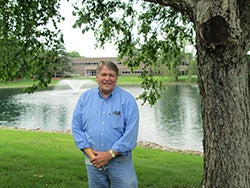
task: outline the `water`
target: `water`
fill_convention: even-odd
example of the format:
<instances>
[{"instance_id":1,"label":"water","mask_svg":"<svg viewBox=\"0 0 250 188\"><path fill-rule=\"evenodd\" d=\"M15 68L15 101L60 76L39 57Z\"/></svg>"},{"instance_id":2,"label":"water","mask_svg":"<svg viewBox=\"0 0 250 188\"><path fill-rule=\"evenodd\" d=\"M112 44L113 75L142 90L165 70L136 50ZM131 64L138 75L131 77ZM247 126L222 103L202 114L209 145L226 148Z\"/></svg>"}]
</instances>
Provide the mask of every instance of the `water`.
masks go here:
<instances>
[{"instance_id":1,"label":"water","mask_svg":"<svg viewBox=\"0 0 250 188\"><path fill-rule=\"evenodd\" d=\"M146 104L142 106L140 101L138 101L140 116L140 121L139 140L144 141L149 141L164 145L170 146L182 149L188 149L202 151L202 131L201 124L200 101L197 85L168 85L166 90L162 94L162 98L152 107ZM77 93L72 91L72 89L67 89L43 91L36 92L32 94L28 94L22 93L21 89L0 89L0 125L4 125L14 127L33 129L39 128L52 130L67 130L71 128L71 124L72 114L80 94L95 84L91 83L87 83L82 90L81 88ZM136 97L143 91L139 86L121 86L130 92Z\"/></svg>"}]
</instances>

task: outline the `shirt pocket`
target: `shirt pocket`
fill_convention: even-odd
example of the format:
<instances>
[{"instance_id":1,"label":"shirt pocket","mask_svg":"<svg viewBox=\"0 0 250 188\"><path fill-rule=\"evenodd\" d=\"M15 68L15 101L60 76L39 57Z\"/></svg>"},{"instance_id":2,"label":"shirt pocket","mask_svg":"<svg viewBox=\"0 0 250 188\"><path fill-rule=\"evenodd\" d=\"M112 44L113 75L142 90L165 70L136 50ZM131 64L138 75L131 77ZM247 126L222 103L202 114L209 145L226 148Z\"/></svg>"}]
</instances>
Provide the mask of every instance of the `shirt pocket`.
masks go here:
<instances>
[{"instance_id":1,"label":"shirt pocket","mask_svg":"<svg viewBox=\"0 0 250 188\"><path fill-rule=\"evenodd\" d=\"M115 111L111 113L110 116L110 124L112 128L117 129L122 129L124 125L122 124L124 124L123 119L123 117L120 111Z\"/></svg>"}]
</instances>

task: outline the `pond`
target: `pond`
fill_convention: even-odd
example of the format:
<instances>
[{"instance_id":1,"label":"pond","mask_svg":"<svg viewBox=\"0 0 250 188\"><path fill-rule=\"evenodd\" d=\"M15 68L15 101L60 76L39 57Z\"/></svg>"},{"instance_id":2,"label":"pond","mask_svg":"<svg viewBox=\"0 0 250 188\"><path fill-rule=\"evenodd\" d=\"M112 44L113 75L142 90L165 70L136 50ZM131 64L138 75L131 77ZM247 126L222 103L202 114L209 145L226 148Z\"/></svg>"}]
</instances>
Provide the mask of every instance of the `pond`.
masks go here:
<instances>
[{"instance_id":1,"label":"pond","mask_svg":"<svg viewBox=\"0 0 250 188\"><path fill-rule=\"evenodd\" d=\"M202 140L203 135L201 121L200 102L200 98L197 85L175 84L168 84L166 90L161 93L161 99L152 107L147 104L141 105L141 101L138 100L140 115L140 119L139 140L144 141L148 141L181 149L187 149L199 151L202 151ZM21 89L0 89L0 125L15 127L19 128L36 129L38 128L48 130L67 130L71 128L71 121L73 111L80 94L90 87L93 87L93 84L85 84L85 87L77 92L70 89L61 87L60 89L54 88L54 90L38 91L32 94L22 93ZM121 86L137 97L143 91L139 86Z\"/></svg>"}]
</instances>

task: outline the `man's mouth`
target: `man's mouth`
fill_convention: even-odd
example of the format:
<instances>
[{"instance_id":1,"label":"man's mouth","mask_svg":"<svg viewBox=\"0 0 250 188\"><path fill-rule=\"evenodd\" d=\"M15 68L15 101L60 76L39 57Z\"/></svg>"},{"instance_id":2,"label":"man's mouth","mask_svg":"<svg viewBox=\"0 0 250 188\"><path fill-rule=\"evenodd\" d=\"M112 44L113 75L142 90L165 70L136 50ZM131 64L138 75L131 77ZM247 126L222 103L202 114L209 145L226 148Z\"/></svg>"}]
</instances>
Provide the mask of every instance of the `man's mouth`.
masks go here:
<instances>
[{"instance_id":1,"label":"man's mouth","mask_svg":"<svg viewBox=\"0 0 250 188\"><path fill-rule=\"evenodd\" d=\"M103 85L111 85L113 83L109 82L103 82Z\"/></svg>"}]
</instances>

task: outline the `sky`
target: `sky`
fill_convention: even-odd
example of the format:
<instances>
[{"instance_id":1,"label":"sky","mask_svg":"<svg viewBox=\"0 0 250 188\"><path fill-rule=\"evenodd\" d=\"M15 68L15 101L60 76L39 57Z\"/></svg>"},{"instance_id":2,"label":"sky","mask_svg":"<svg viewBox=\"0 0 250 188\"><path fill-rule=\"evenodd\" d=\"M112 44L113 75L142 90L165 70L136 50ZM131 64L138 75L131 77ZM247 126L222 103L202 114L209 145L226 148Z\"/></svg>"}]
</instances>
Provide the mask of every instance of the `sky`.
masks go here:
<instances>
[{"instance_id":1,"label":"sky","mask_svg":"<svg viewBox=\"0 0 250 188\"><path fill-rule=\"evenodd\" d=\"M107 43L104 48L105 49L96 49L94 45L96 43L93 32L89 32L84 34L85 35L82 34L80 29L76 29L72 28L73 24L74 24L76 19L72 14L73 8L70 3L65 0L61 1L61 10L60 8L61 14L66 18L63 22L59 24L59 26L62 31L64 35L64 39L66 51L69 52L75 51L79 53L81 56L90 57L116 57L117 55L117 51L115 46L111 44ZM194 46L187 46L186 51L189 52L195 53L196 52L194 48Z\"/></svg>"},{"instance_id":2,"label":"sky","mask_svg":"<svg viewBox=\"0 0 250 188\"><path fill-rule=\"evenodd\" d=\"M76 18L72 15L72 11L73 9L69 2L67 2L64 0L61 3L61 8L60 10L65 19L62 23L59 24L60 29L61 29L64 36L65 47L67 52L75 51L79 53L81 56L90 57L115 57L117 56L117 52L114 45L110 44L107 44L104 49L95 49L94 45L96 42L94 37L93 32L89 32L83 35L80 29L76 29L72 28Z\"/></svg>"}]
</instances>

